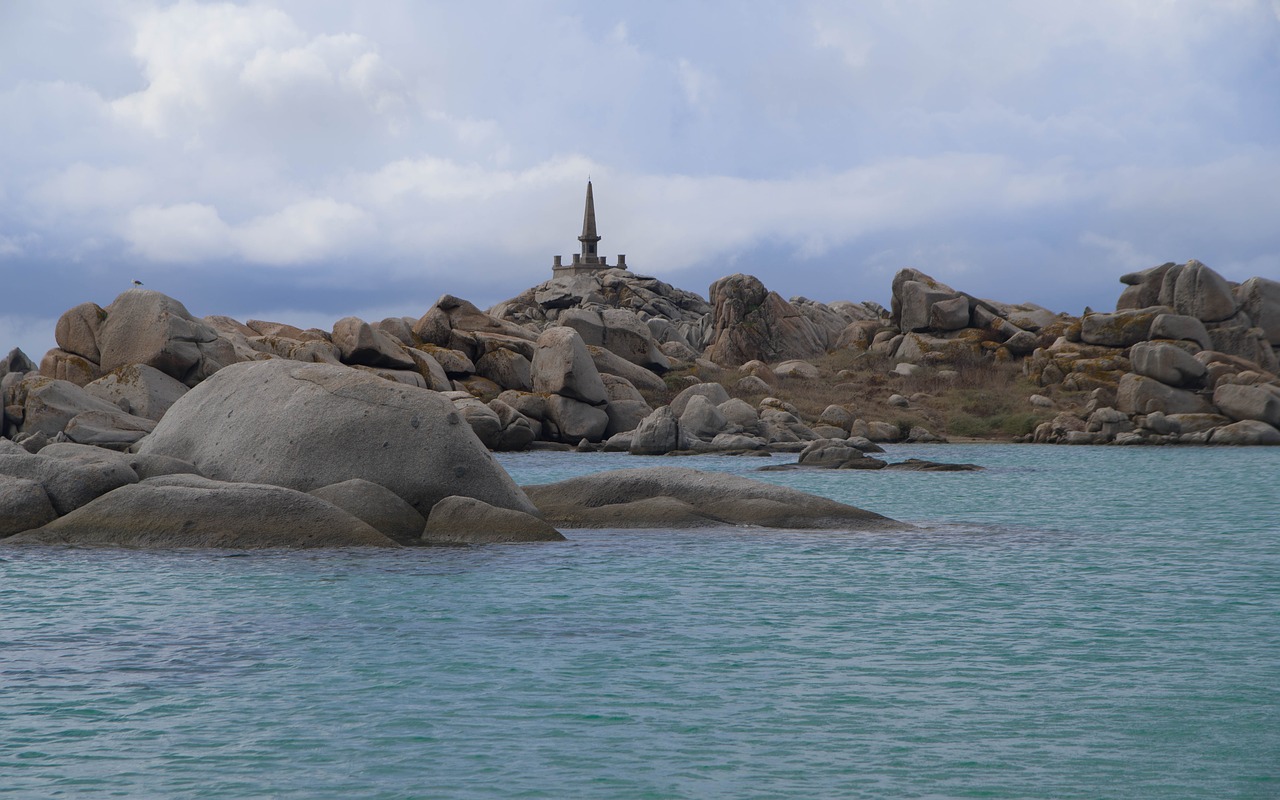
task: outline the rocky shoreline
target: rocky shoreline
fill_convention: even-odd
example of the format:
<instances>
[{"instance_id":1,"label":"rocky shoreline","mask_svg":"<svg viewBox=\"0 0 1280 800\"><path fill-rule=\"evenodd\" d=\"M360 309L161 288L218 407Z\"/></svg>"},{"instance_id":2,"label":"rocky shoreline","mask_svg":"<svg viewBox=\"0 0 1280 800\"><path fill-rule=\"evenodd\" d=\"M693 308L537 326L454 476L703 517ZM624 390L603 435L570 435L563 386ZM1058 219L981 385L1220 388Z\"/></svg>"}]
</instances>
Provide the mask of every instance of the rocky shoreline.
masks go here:
<instances>
[{"instance_id":1,"label":"rocky shoreline","mask_svg":"<svg viewBox=\"0 0 1280 800\"><path fill-rule=\"evenodd\" d=\"M623 451L636 454L796 452L806 468L878 469L877 442L941 442L952 436L1063 444L1280 445L1280 283L1259 277L1233 284L1196 260L1126 274L1115 311L1071 314L977 298L908 268L893 278L891 309L872 303L785 300L749 275L732 275L712 283L708 298L614 268L547 281L485 311L448 294L418 318L340 319L330 331L218 316L195 318L176 298L133 288L105 307L86 302L63 313L54 331L58 346L36 363L16 349L1 361L0 534L9 542L113 543L134 546L290 546L381 545L558 539L555 520L635 521L642 524L745 524L747 519L705 510L691 515L672 482L652 478L655 495L619 501L607 511L549 512L547 491L522 492L488 452L546 447ZM749 502L759 524L799 528L805 501L773 496ZM763 490L712 482L727 503ZM874 526L868 518L845 512L824 517L824 524Z\"/></svg>"}]
</instances>

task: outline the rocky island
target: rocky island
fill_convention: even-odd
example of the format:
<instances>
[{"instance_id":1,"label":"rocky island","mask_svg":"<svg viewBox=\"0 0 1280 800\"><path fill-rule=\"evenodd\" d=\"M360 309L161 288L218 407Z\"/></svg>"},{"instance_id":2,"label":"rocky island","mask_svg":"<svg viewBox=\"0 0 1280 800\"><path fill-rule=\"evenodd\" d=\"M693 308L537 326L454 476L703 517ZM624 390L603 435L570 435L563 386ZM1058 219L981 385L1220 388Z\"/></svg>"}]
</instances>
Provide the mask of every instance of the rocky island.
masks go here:
<instances>
[{"instance_id":1,"label":"rocky island","mask_svg":"<svg viewBox=\"0 0 1280 800\"><path fill-rule=\"evenodd\" d=\"M787 300L747 274L715 280L706 299L599 257L590 187L580 253L566 266L557 256L552 278L486 310L447 293L418 318L339 319L330 330L300 329L283 322L193 316L179 300L140 287L126 291L104 308L88 301L67 310L56 323L56 343L38 365L17 349L0 361L3 421L0 443L0 535L10 543L104 543L140 546L328 546L555 540L557 527L726 524L863 529L895 524L869 512L745 479L703 479L670 466L521 490L489 453L539 448L625 451L636 455L796 452L799 467L846 469L947 469L972 465L890 464L873 456L881 443L985 440L1098 445L1280 445L1280 282L1256 276L1235 284L1200 262L1170 263L1125 275L1115 310L1077 315L976 297L907 268L893 277L889 309L872 302ZM699 509L679 489L691 481L706 487Z\"/></svg>"}]
</instances>

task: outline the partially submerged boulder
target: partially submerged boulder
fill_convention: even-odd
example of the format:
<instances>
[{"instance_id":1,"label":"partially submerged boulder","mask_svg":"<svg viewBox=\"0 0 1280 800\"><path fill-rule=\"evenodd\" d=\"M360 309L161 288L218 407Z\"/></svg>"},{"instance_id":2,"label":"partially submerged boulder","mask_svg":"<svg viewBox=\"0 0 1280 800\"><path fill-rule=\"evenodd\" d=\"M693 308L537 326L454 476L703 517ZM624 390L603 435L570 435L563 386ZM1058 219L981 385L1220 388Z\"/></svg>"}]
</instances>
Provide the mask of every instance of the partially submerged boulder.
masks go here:
<instances>
[{"instance_id":1,"label":"partially submerged boulder","mask_svg":"<svg viewBox=\"0 0 1280 800\"><path fill-rule=\"evenodd\" d=\"M7 539L6 544L65 544L130 547L187 547L247 549L280 547L299 548L330 547L395 547L395 542L363 522L322 499L283 487L246 483L225 483L192 476L167 476L120 488L42 527Z\"/></svg>"},{"instance_id":2,"label":"partially submerged boulder","mask_svg":"<svg viewBox=\"0 0 1280 800\"><path fill-rule=\"evenodd\" d=\"M273 360L232 365L195 388L174 405L139 448L139 452L169 455L192 463L212 479L271 484L305 491L360 477L390 489L423 514L446 495L473 496L497 506L532 512L534 507L493 459L449 400L435 392L393 383L361 371L329 365Z\"/></svg>"},{"instance_id":3,"label":"partially submerged boulder","mask_svg":"<svg viewBox=\"0 0 1280 800\"><path fill-rule=\"evenodd\" d=\"M803 492L732 475L675 467L659 467L608 471L550 484L524 487L527 494L550 524L564 527L643 528L706 527L726 525L800 529L867 530L903 528L908 526L877 514Z\"/></svg>"},{"instance_id":4,"label":"partially submerged boulder","mask_svg":"<svg viewBox=\"0 0 1280 800\"><path fill-rule=\"evenodd\" d=\"M421 536L425 521L422 515L399 496L387 488L363 479L356 478L311 490L308 494L326 501L367 524L397 542L407 544L416 542Z\"/></svg>"},{"instance_id":5,"label":"partially submerged boulder","mask_svg":"<svg viewBox=\"0 0 1280 800\"><path fill-rule=\"evenodd\" d=\"M474 544L552 541L563 541L565 537L546 522L530 514L496 507L470 497L449 496L440 501L432 509L420 537L423 544Z\"/></svg>"}]
</instances>

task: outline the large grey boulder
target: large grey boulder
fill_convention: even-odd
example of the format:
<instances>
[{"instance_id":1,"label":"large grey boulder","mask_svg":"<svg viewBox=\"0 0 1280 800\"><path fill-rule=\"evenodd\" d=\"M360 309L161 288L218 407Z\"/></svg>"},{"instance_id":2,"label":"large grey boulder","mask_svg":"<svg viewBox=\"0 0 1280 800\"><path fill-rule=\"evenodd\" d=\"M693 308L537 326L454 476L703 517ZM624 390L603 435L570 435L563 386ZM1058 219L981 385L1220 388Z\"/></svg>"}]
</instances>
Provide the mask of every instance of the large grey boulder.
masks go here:
<instances>
[{"instance_id":1,"label":"large grey boulder","mask_svg":"<svg viewBox=\"0 0 1280 800\"><path fill-rule=\"evenodd\" d=\"M679 418L679 424L682 431L688 436L709 442L721 433L736 433L741 429L729 430L730 424L725 416L713 402L703 395L693 395L689 399Z\"/></svg>"},{"instance_id":2,"label":"large grey boulder","mask_svg":"<svg viewBox=\"0 0 1280 800\"><path fill-rule=\"evenodd\" d=\"M138 475L127 466L108 459L88 460L69 460L35 454L8 454L0 454L0 476L26 479L39 483L47 494L54 509L60 514L66 514L102 495L138 481Z\"/></svg>"},{"instance_id":3,"label":"large grey boulder","mask_svg":"<svg viewBox=\"0 0 1280 800\"><path fill-rule=\"evenodd\" d=\"M821 439L809 443L800 453L797 462L800 466L833 469L880 469L885 467L886 462L867 456L859 443L836 439ZM867 445L877 447L868 440Z\"/></svg>"},{"instance_id":4,"label":"large grey boulder","mask_svg":"<svg viewBox=\"0 0 1280 800\"><path fill-rule=\"evenodd\" d=\"M539 338L532 362L532 379L534 392L559 395L584 402L590 405L603 405L608 399L598 370L586 346L576 331L566 327L552 327L543 332Z\"/></svg>"},{"instance_id":5,"label":"large grey boulder","mask_svg":"<svg viewBox=\"0 0 1280 800\"><path fill-rule=\"evenodd\" d=\"M352 479L311 490L308 494L326 501L367 524L392 539L403 544L414 544L420 539L425 522L424 517L398 495L383 486L361 479Z\"/></svg>"},{"instance_id":6,"label":"large grey boulder","mask_svg":"<svg viewBox=\"0 0 1280 800\"><path fill-rule=\"evenodd\" d=\"M927 330L931 327L934 303L952 301L962 297L959 292L918 270L907 268L896 273L891 284L891 323L903 333ZM959 305L952 302L952 306L944 306L950 313L943 312L944 317L954 317ZM968 304L966 299L965 305L967 317Z\"/></svg>"},{"instance_id":7,"label":"large grey boulder","mask_svg":"<svg viewBox=\"0 0 1280 800\"><path fill-rule=\"evenodd\" d=\"M709 527L725 525L782 528L848 530L874 530L908 527L877 514L814 495L737 476L676 467L659 467L608 471L551 484L524 487L526 492L550 524L566 527L631 528Z\"/></svg>"},{"instance_id":8,"label":"large grey boulder","mask_svg":"<svg viewBox=\"0 0 1280 800\"><path fill-rule=\"evenodd\" d=\"M1207 399L1199 394L1169 386L1160 381L1133 373L1126 373L1119 382L1117 390L1116 408L1127 414L1147 414L1157 411L1167 414L1202 413L1209 413L1213 410Z\"/></svg>"},{"instance_id":9,"label":"large grey boulder","mask_svg":"<svg viewBox=\"0 0 1280 800\"><path fill-rule=\"evenodd\" d=\"M237 360L233 347L213 327L191 315L182 303L159 292L135 288L122 293L105 309L106 315L98 331L97 343L101 358L99 363L104 373L129 364L144 364L154 367L189 386L194 385Z\"/></svg>"},{"instance_id":10,"label":"large grey boulder","mask_svg":"<svg viewBox=\"0 0 1280 800\"><path fill-rule=\"evenodd\" d=\"M95 363L100 362L101 357L97 341L100 329L107 316L107 312L95 303L87 302L73 307L61 315L55 326L55 341L61 350L74 354Z\"/></svg>"},{"instance_id":11,"label":"large grey boulder","mask_svg":"<svg viewBox=\"0 0 1280 800\"><path fill-rule=\"evenodd\" d=\"M403 352L415 362L414 370L423 377L427 388L441 392L451 390L451 383L448 376L438 360L423 349L413 348L406 348Z\"/></svg>"},{"instance_id":12,"label":"large grey boulder","mask_svg":"<svg viewBox=\"0 0 1280 800\"><path fill-rule=\"evenodd\" d=\"M1268 342L1273 346L1280 346L1280 282L1259 277L1254 277L1247 280L1237 288L1236 294L1241 303L1243 309L1254 325L1261 329Z\"/></svg>"},{"instance_id":13,"label":"large grey boulder","mask_svg":"<svg viewBox=\"0 0 1280 800\"><path fill-rule=\"evenodd\" d=\"M968 298L960 295L952 298L939 300L932 303L929 309L928 322L928 327L935 330L944 331L960 330L969 326L971 317L971 310Z\"/></svg>"},{"instance_id":14,"label":"large grey boulder","mask_svg":"<svg viewBox=\"0 0 1280 800\"><path fill-rule=\"evenodd\" d=\"M520 391L530 391L532 387L531 361L515 351L502 348L497 348L481 356L475 363L477 374L494 382L503 388Z\"/></svg>"},{"instance_id":15,"label":"large grey boulder","mask_svg":"<svg viewBox=\"0 0 1280 800\"><path fill-rule=\"evenodd\" d=\"M56 348L50 350L42 357L40 365L40 374L53 379L67 381L79 386L83 386L103 375L99 365L80 356Z\"/></svg>"},{"instance_id":16,"label":"large grey boulder","mask_svg":"<svg viewBox=\"0 0 1280 800\"><path fill-rule=\"evenodd\" d=\"M517 409L501 399L495 399L489 402L489 406L498 415L502 427L497 444L494 449L504 451L524 450L538 438L542 428L541 422L527 417Z\"/></svg>"},{"instance_id":17,"label":"large grey boulder","mask_svg":"<svg viewBox=\"0 0 1280 800\"><path fill-rule=\"evenodd\" d=\"M64 430L74 417L85 412L120 413L120 408L115 404L91 395L81 387L66 381L50 379L42 376L27 375L16 389L23 411L22 433L42 433L51 437Z\"/></svg>"},{"instance_id":18,"label":"large grey boulder","mask_svg":"<svg viewBox=\"0 0 1280 800\"><path fill-rule=\"evenodd\" d=\"M478 358L482 353L472 349L484 341L502 341L512 347L518 347L513 340L532 342L538 337L533 332L519 325L483 312L471 303L461 298L447 294L440 297L434 306L413 325L413 333L425 342L448 348L463 349L473 358Z\"/></svg>"},{"instance_id":19,"label":"large grey boulder","mask_svg":"<svg viewBox=\"0 0 1280 800\"><path fill-rule=\"evenodd\" d=\"M708 292L714 309L714 327L704 357L719 365L734 366L755 359L770 362L792 359L812 358L826 352L824 337L818 327L798 309L775 292L768 291L756 277L736 274L715 281Z\"/></svg>"},{"instance_id":20,"label":"large grey boulder","mask_svg":"<svg viewBox=\"0 0 1280 800\"><path fill-rule=\"evenodd\" d=\"M476 544L557 541L563 541L565 537L546 522L530 514L492 506L473 498L452 496L443 499L432 508L421 536L421 542L425 544Z\"/></svg>"},{"instance_id":21,"label":"large grey boulder","mask_svg":"<svg viewBox=\"0 0 1280 800\"><path fill-rule=\"evenodd\" d=\"M443 394L452 401L455 407L482 443L489 449L497 449L503 428L502 422L497 412L485 403L465 392L451 391Z\"/></svg>"},{"instance_id":22,"label":"large grey boulder","mask_svg":"<svg viewBox=\"0 0 1280 800\"><path fill-rule=\"evenodd\" d=\"M1195 342L1200 350L1207 350L1212 348L1212 340L1203 322L1193 316L1170 314L1160 314L1154 318L1149 333L1151 339L1185 340Z\"/></svg>"},{"instance_id":23,"label":"large grey boulder","mask_svg":"<svg viewBox=\"0 0 1280 800\"><path fill-rule=\"evenodd\" d=\"M421 513L447 495L474 496L496 505L529 512L533 507L487 451L450 401L435 392L399 385L355 369L275 360L233 365L191 391L170 409L152 434L142 441L138 452L167 455L189 461L213 479L285 486L305 491L356 477L390 488Z\"/></svg>"},{"instance_id":24,"label":"large grey boulder","mask_svg":"<svg viewBox=\"0 0 1280 800\"><path fill-rule=\"evenodd\" d=\"M1164 264L1144 270L1123 275L1119 280L1127 286L1118 299L1116 306L1116 311L1139 309L1161 304L1160 294L1165 274L1176 265L1172 261Z\"/></svg>"},{"instance_id":25,"label":"large grey boulder","mask_svg":"<svg viewBox=\"0 0 1280 800\"><path fill-rule=\"evenodd\" d=\"M619 433L634 431L654 410L644 400L610 400L604 408L608 418L605 436L611 437Z\"/></svg>"},{"instance_id":26,"label":"large grey boulder","mask_svg":"<svg viewBox=\"0 0 1280 800\"><path fill-rule=\"evenodd\" d=\"M1179 313L1195 317L1204 322L1216 322L1230 319L1239 309L1239 304L1229 283L1220 275L1199 261L1190 260L1177 271L1173 289L1173 304Z\"/></svg>"},{"instance_id":27,"label":"large grey boulder","mask_svg":"<svg viewBox=\"0 0 1280 800\"><path fill-rule=\"evenodd\" d=\"M117 368L84 387L85 391L90 395L114 404L127 413L158 421L175 402L188 391L188 387L176 379L152 367L142 364L134 364Z\"/></svg>"},{"instance_id":28,"label":"large grey boulder","mask_svg":"<svg viewBox=\"0 0 1280 800\"><path fill-rule=\"evenodd\" d=\"M122 411L117 410L108 412L98 411L89 411L81 413L72 418L63 433L71 442L116 450L124 450L150 433L157 423L152 420L128 414Z\"/></svg>"},{"instance_id":29,"label":"large grey boulder","mask_svg":"<svg viewBox=\"0 0 1280 800\"><path fill-rule=\"evenodd\" d=\"M1280 387L1264 385L1219 384L1213 392L1213 403L1226 415L1235 421L1256 420L1264 422L1274 427L1280 428Z\"/></svg>"},{"instance_id":30,"label":"large grey boulder","mask_svg":"<svg viewBox=\"0 0 1280 800\"><path fill-rule=\"evenodd\" d=\"M346 364L409 370L416 368L417 362L404 352L405 348L398 340L356 317L346 317L335 322L332 336L333 342L339 349L342 362Z\"/></svg>"},{"instance_id":31,"label":"large grey boulder","mask_svg":"<svg viewBox=\"0 0 1280 800\"><path fill-rule=\"evenodd\" d=\"M681 391L669 404L673 413L677 416L682 415L691 399L696 396L704 397L717 406L728 401L730 397L727 391L721 384L713 382L706 382L692 385Z\"/></svg>"},{"instance_id":32,"label":"large grey boulder","mask_svg":"<svg viewBox=\"0 0 1280 800\"><path fill-rule=\"evenodd\" d=\"M57 515L44 488L37 481L0 474L0 538L7 537L20 532L37 528L55 519Z\"/></svg>"},{"instance_id":33,"label":"large grey boulder","mask_svg":"<svg viewBox=\"0 0 1280 800\"><path fill-rule=\"evenodd\" d=\"M1214 429L1210 436L1209 443L1216 445L1233 445L1237 446L1280 445L1280 430L1273 426L1261 421L1249 419L1240 421Z\"/></svg>"},{"instance_id":34,"label":"large grey boulder","mask_svg":"<svg viewBox=\"0 0 1280 800\"><path fill-rule=\"evenodd\" d=\"M1155 342L1143 342L1133 346L1130 351L1130 358L1134 372L1160 381L1170 386L1185 388L1200 388L1206 373L1205 365L1181 348L1171 344Z\"/></svg>"},{"instance_id":35,"label":"large grey boulder","mask_svg":"<svg viewBox=\"0 0 1280 800\"><path fill-rule=\"evenodd\" d=\"M663 406L655 410L636 427L631 440L630 453L634 455L660 455L685 448L687 444L686 438L682 433L678 418L670 406Z\"/></svg>"},{"instance_id":36,"label":"large grey boulder","mask_svg":"<svg viewBox=\"0 0 1280 800\"><path fill-rule=\"evenodd\" d=\"M1152 324L1159 315L1173 312L1170 308L1162 306L1154 306L1141 309L1124 310L1113 313L1094 313L1084 315L1081 324L1081 340L1088 344L1116 347L1129 347L1139 342L1149 340Z\"/></svg>"},{"instance_id":37,"label":"large grey boulder","mask_svg":"<svg viewBox=\"0 0 1280 800\"><path fill-rule=\"evenodd\" d=\"M655 393L664 392L667 388L664 380L656 374L643 367L632 363L605 348L588 345L587 348L598 371L602 376L611 375L625 379L634 386Z\"/></svg>"},{"instance_id":38,"label":"large grey boulder","mask_svg":"<svg viewBox=\"0 0 1280 800\"><path fill-rule=\"evenodd\" d=\"M199 470L193 465L182 460L160 455L147 455L111 450L96 446L67 441L48 444L39 451L41 457L65 459L73 462L90 463L105 461L127 467L141 480L154 477L177 474L191 474L199 476Z\"/></svg>"},{"instance_id":39,"label":"large grey boulder","mask_svg":"<svg viewBox=\"0 0 1280 800\"><path fill-rule=\"evenodd\" d=\"M594 443L603 439L609 424L609 416L606 407L597 407L572 398L559 395L552 395L546 399L546 420L558 433L558 440L564 443L575 444L585 439Z\"/></svg>"},{"instance_id":40,"label":"large grey boulder","mask_svg":"<svg viewBox=\"0 0 1280 800\"><path fill-rule=\"evenodd\" d=\"M120 488L36 530L9 538L7 544L64 544L133 547L186 547L247 549L285 547L290 548L396 546L390 538L324 500L284 487L243 483L224 483L188 475L163 477Z\"/></svg>"},{"instance_id":41,"label":"large grey boulder","mask_svg":"<svg viewBox=\"0 0 1280 800\"><path fill-rule=\"evenodd\" d=\"M736 398L732 398L719 403L717 407L731 425L735 426L747 435L756 435L760 433L760 424L758 411L746 401Z\"/></svg>"},{"instance_id":42,"label":"large grey boulder","mask_svg":"<svg viewBox=\"0 0 1280 800\"><path fill-rule=\"evenodd\" d=\"M664 371L670 367L668 359L661 351L648 325L631 311L615 308L590 309L572 308L564 311L557 319L558 324L575 329L588 346L602 347L630 363L645 369L654 369Z\"/></svg>"}]
</instances>

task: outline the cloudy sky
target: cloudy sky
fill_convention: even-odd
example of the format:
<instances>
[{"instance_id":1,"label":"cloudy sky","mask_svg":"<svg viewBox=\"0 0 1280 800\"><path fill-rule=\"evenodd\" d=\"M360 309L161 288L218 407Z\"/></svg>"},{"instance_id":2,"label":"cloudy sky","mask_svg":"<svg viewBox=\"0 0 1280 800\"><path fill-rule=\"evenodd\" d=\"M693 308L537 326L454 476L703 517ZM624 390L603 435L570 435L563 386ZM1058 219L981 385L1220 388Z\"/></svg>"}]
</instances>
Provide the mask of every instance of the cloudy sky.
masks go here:
<instances>
[{"instance_id":1,"label":"cloudy sky","mask_svg":"<svg viewBox=\"0 0 1280 800\"><path fill-rule=\"evenodd\" d=\"M1078 0L1074 2L878 0L833 2L528 0L505 2L278 0L238 3L0 0L0 351L18 344L39 360L61 311L88 299L106 305L135 278L184 302L192 312L327 326L338 318L420 314L445 291L489 306L549 277L551 257L576 251L585 180L594 179L603 253L626 253L631 268L703 294L716 276L747 271L787 297L886 301L893 272L912 265L973 294L1074 312L1114 304L1123 272L1196 257L1232 279L1280 276L1280 0Z\"/></svg>"}]
</instances>

